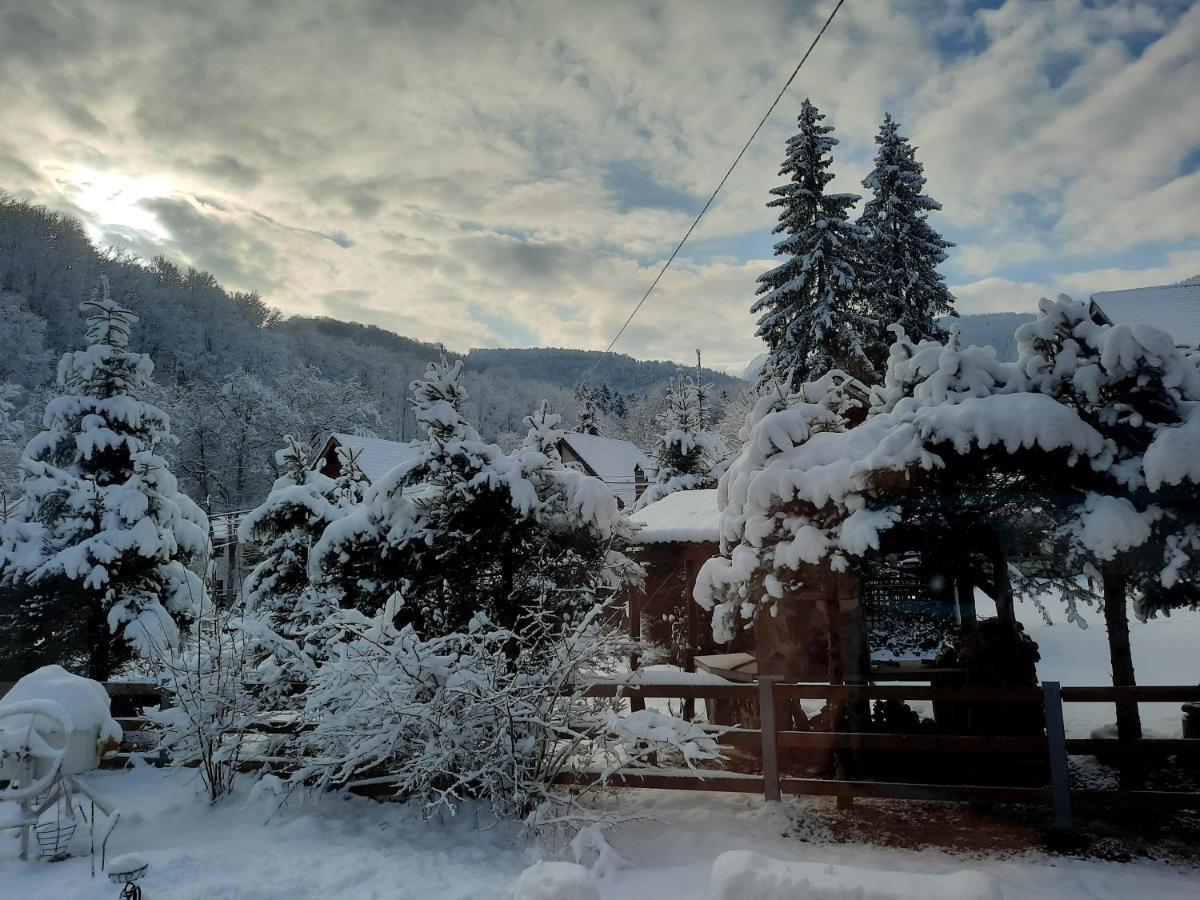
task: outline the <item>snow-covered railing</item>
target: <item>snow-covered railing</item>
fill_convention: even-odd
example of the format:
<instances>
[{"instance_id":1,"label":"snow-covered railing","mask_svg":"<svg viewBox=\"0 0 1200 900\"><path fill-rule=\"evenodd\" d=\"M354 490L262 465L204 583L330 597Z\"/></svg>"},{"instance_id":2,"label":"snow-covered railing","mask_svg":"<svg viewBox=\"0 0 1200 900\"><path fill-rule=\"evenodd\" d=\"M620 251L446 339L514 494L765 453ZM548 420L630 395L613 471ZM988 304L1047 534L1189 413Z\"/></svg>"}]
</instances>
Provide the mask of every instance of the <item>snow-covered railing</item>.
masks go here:
<instances>
[{"instance_id":1,"label":"snow-covered railing","mask_svg":"<svg viewBox=\"0 0 1200 900\"><path fill-rule=\"evenodd\" d=\"M720 737L722 744L759 752L760 775L721 770L679 771L648 768L610 773L570 773L559 778L563 784L589 784L601 779L611 786L763 793L768 800L778 800L783 793L834 796L845 806L857 798L908 800L1051 804L1059 827L1070 825L1073 804L1164 809L1200 809L1200 792L1141 790L1073 789L1069 783L1068 756L1091 755L1149 761L1175 754L1190 760L1200 759L1200 738L1066 739L1062 704L1070 702L1200 702L1200 686L1077 687L1048 682L1039 687L948 687L787 683L764 677L755 684L736 684L703 674L639 672L635 675L592 680L585 690L590 697L731 700L756 703L761 727L732 729ZM776 709L795 700L823 700L828 703L900 700L1040 707L1045 733L1009 736L782 730L777 727ZM780 775L779 749L853 753L901 752L1002 755L1047 764L1045 786L921 783L796 777Z\"/></svg>"}]
</instances>

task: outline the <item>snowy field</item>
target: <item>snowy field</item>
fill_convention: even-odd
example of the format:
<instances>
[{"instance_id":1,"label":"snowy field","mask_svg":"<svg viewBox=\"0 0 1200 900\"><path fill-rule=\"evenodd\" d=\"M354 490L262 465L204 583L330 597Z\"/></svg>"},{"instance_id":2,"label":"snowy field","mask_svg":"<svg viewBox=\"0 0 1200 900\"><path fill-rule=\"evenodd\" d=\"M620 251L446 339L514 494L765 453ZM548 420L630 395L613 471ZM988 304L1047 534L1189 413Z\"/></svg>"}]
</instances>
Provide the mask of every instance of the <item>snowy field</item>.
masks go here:
<instances>
[{"instance_id":1,"label":"snowy field","mask_svg":"<svg viewBox=\"0 0 1200 900\"><path fill-rule=\"evenodd\" d=\"M1018 602L1016 612L1026 630L1038 644L1042 656L1037 668L1041 679L1074 686L1111 685L1111 670L1103 615L1099 609L1084 610L1083 614L1089 625L1086 630L1067 622L1060 604L1052 600L1047 608L1055 624L1047 626L1031 602ZM1130 637L1138 684L1200 684L1200 612L1178 611L1168 618L1160 616L1144 623L1130 617ZM1071 703L1064 706L1069 736L1085 737L1093 728L1116 721L1112 705ZM1144 728L1169 736L1176 736L1181 726L1180 704L1148 704L1140 704ZM980 598L979 615L984 616L992 614Z\"/></svg>"},{"instance_id":2,"label":"snowy field","mask_svg":"<svg viewBox=\"0 0 1200 900\"><path fill-rule=\"evenodd\" d=\"M421 822L400 808L355 798L324 800L319 809L275 809L267 798L247 802L245 793L222 806L209 808L189 775L142 768L126 773L93 773L88 782L123 809L123 819L109 846L113 856L136 850L151 861L145 899L312 900L326 898L505 898L533 858L512 827L478 829L470 814L448 822ZM1180 898L1197 896L1198 873L1152 862L1118 863L1027 854L1007 859L824 842L823 826L807 817L799 801L768 810L758 797L640 792L620 793L621 809L655 818L621 826L612 842L627 864L594 880L601 898L709 898L712 863L727 850L752 849L776 859L934 874L969 869L989 874L1007 898ZM1047 627L1030 604L1022 604L1017 612L1042 649L1041 675L1068 684L1104 684L1109 675L1103 622L1093 613L1087 631L1063 622ZM1138 680L1143 683L1200 683L1200 613L1184 613L1131 626ZM0 898L113 899L117 892L104 878L90 879L87 855L56 864L19 862L16 840L0 833ZM1069 730L1081 734L1114 718L1109 707L1069 705ZM1168 735L1179 731L1178 704L1144 705L1146 726ZM80 829L78 849L86 855L86 837Z\"/></svg>"},{"instance_id":3,"label":"snowy field","mask_svg":"<svg viewBox=\"0 0 1200 900\"><path fill-rule=\"evenodd\" d=\"M132 772L94 774L89 783L124 807L125 819L111 841L115 854L139 850L152 865L144 882L147 900L282 900L430 898L477 900L508 897L516 878L533 860L509 828L478 830L466 815L447 823L417 821L400 809L357 798L326 801L319 817L301 809L273 813L265 801L238 800L211 809L179 774L144 768ZM986 873L1010 900L1081 898L1105 900L1138 896L1166 900L1196 896L1197 873L1151 862L1121 863L1053 858L1032 854L1002 859L823 843L820 827L805 819L802 805L789 801L772 810L754 796L690 795L648 791L622 794L624 806L655 818L622 826L612 841L626 864L593 880L601 898L709 898L712 865L720 853L749 848L774 859L931 874L971 870ZM113 900L118 892L106 880L89 878L89 859L81 857L55 864L18 862L15 839L0 842L0 897L57 900ZM872 894L882 900L907 894Z\"/></svg>"}]
</instances>

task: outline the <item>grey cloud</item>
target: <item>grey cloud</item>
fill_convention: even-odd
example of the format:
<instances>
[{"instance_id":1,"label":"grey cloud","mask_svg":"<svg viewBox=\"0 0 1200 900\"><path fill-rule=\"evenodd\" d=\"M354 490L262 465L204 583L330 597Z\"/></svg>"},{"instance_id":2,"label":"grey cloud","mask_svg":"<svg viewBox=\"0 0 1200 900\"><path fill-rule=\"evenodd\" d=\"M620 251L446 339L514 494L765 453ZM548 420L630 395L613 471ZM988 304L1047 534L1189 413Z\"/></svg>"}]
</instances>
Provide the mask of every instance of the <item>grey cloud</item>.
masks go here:
<instances>
[{"instance_id":1,"label":"grey cloud","mask_svg":"<svg viewBox=\"0 0 1200 900\"><path fill-rule=\"evenodd\" d=\"M59 97L56 101L57 105L65 120L74 127L93 134L104 134L108 133L108 127L90 111L83 106L66 98Z\"/></svg>"},{"instance_id":2,"label":"grey cloud","mask_svg":"<svg viewBox=\"0 0 1200 900\"><path fill-rule=\"evenodd\" d=\"M93 219L89 225L140 254L177 253L241 287L256 287L289 310L326 310L453 343L492 325L469 321L473 303L493 307L496 332L512 321L550 340L602 345L652 276L648 263L669 251L819 22L812 4L663 3L617 8L607 4L511 3L374 0L338 5L250 2L175 4L42 0L17 4L0 19L0 72L7 90L0 116L0 183L61 207L81 197L70 186L76 164L130 180L169 184L170 196L143 202L172 233L168 240ZM1186 223L1144 206L1152 190L1132 176L1178 175L1179 159L1164 151L1195 118L1187 29L1199 13L1167 11L1150 28L1170 28L1140 59L1120 42L1125 5L1008 3L976 14L942 2L916 15L910 2L847 4L804 75L744 160L688 248L621 347L663 354L680 339L679 310L697 310L695 294L675 298L673 284L694 284L707 304L688 319L686 340L754 341L746 312L755 272L685 274L688 266L747 256L736 235L768 233L775 216L763 207L801 96L809 91L839 130L836 189L858 192L884 106L895 110L921 148L933 195L946 204L945 221L974 226L971 278L1001 274L1028 256L1016 239L1043 245L1051 257L1074 239L1098 258L1122 241L1118 211L1152 220L1155 241L1188 241ZM1082 60L1058 90L1046 90L1046 65L1065 52ZM952 25L970 36L954 59L935 53L933 42ZM1017 195L1028 191L1051 222L1034 221ZM1173 29L1179 64L1163 65Z\"/></svg>"},{"instance_id":3,"label":"grey cloud","mask_svg":"<svg viewBox=\"0 0 1200 900\"><path fill-rule=\"evenodd\" d=\"M233 187L244 188L254 187L262 180L261 172L256 168L227 153L220 153L201 161L181 161L181 165L196 172L209 176Z\"/></svg>"},{"instance_id":4,"label":"grey cloud","mask_svg":"<svg viewBox=\"0 0 1200 900\"><path fill-rule=\"evenodd\" d=\"M144 200L141 205L154 214L170 234L170 243L179 249L194 265L208 270L218 278L237 288L268 292L276 285L269 272L274 262L274 253L269 245L249 230L227 219L219 219L202 211L185 198L164 197Z\"/></svg>"},{"instance_id":5,"label":"grey cloud","mask_svg":"<svg viewBox=\"0 0 1200 900\"><path fill-rule=\"evenodd\" d=\"M337 200L356 216L366 219L373 218L383 207L385 202L383 196L389 187L387 179L352 180L341 176L332 176L321 179L308 188L309 196L315 201L323 203L332 200Z\"/></svg>"},{"instance_id":6,"label":"grey cloud","mask_svg":"<svg viewBox=\"0 0 1200 900\"><path fill-rule=\"evenodd\" d=\"M24 160L12 152L10 148L0 145L0 187L13 187L18 183L33 185L38 183L42 180L40 175Z\"/></svg>"}]
</instances>

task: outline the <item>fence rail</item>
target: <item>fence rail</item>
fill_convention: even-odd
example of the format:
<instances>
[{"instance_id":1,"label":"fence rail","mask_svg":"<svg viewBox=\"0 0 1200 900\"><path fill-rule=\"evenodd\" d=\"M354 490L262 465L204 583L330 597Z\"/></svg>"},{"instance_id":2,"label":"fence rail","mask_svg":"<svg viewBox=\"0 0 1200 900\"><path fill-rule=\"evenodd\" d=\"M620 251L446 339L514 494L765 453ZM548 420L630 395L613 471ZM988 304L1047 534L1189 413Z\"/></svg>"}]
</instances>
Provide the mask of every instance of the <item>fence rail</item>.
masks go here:
<instances>
[{"instance_id":1,"label":"fence rail","mask_svg":"<svg viewBox=\"0 0 1200 900\"><path fill-rule=\"evenodd\" d=\"M718 738L726 746L759 751L760 773L651 767L611 772L568 772L558 777L559 784L584 786L599 782L618 787L758 793L773 801L787 795L831 796L846 804L858 799L977 802L1052 805L1057 826L1070 826L1074 806L1162 810L1200 809L1200 791L1072 789L1066 760L1073 755L1093 755L1122 760L1160 761L1174 754L1200 763L1200 738L1142 738L1134 740L1065 737L1063 706L1068 703L1200 703L1200 686L1164 685L1131 687L1061 686L1053 681L1029 688L951 687L785 683L766 676L753 684L628 684L612 680L587 685L584 695L599 698L749 701L758 707L760 728L733 728ZM915 734L839 731L793 731L779 728L775 713L783 700L822 700L828 703L893 699L992 705L1041 705L1045 734L1014 736ZM780 773L779 749L795 750L997 754L1043 761L1047 766L1045 786L925 783L797 777ZM120 754L108 764L123 764L153 725L139 709L160 702L164 688L153 683L113 682L105 684L126 737ZM269 734L297 733L296 724L266 720L248 730ZM12 682L0 682L0 698L10 691Z\"/></svg>"},{"instance_id":2,"label":"fence rail","mask_svg":"<svg viewBox=\"0 0 1200 900\"><path fill-rule=\"evenodd\" d=\"M1040 687L948 687L782 683L765 677L756 684L719 685L681 684L626 685L610 682L591 685L585 693L595 697L731 700L757 703L761 728L736 728L720 736L723 745L760 751L761 775L704 770L664 771L652 769L605 773L570 773L559 780L565 784L590 784L602 780L611 785L668 789L762 792L768 800L778 800L782 794L831 796L847 804L858 798L932 801L956 801L1052 805L1056 826L1069 827L1075 806L1112 806L1163 810L1200 809L1200 791L1183 791L1072 789L1069 782L1068 756L1095 755L1126 760L1160 761L1175 753L1200 761L1200 738L1082 739L1065 737L1064 703L1200 702L1200 686L1066 686L1047 681ZM1041 706L1045 734L1024 736L950 735L778 730L774 711L781 700L822 700L828 703L879 700L916 700L933 702ZM926 752L953 754L1002 754L1044 761L1047 767L1045 787L978 784L932 784L889 781L807 778L780 775L778 758L780 748L805 750Z\"/></svg>"}]
</instances>

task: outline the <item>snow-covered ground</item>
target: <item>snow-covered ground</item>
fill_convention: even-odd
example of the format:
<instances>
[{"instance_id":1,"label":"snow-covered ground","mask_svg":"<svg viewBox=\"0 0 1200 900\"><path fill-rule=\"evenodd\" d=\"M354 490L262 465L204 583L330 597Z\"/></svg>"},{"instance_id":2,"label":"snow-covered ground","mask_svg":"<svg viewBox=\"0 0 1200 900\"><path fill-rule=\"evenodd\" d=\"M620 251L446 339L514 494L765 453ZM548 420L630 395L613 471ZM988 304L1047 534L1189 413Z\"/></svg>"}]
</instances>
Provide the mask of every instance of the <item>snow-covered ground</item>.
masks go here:
<instances>
[{"instance_id":1,"label":"snow-covered ground","mask_svg":"<svg viewBox=\"0 0 1200 900\"><path fill-rule=\"evenodd\" d=\"M274 810L268 798L247 802L244 795L216 808L208 806L188 775L143 768L128 772L92 774L87 781L125 811L109 847L113 856L137 850L150 861L145 899L296 900L378 898L507 898L520 873L535 860L513 827L478 828L469 814L448 822L423 822L399 807L353 798L324 800L318 808ZM775 859L932 874L969 869L988 873L1007 898L1196 897L1200 873L1151 862L1118 863L1027 854L1003 859L824 842L823 827L794 800L772 810L757 796L630 791L619 794L622 809L652 816L654 820L625 824L612 841L628 865L594 881L601 898L709 898L713 862L727 850L751 849ZM1040 674L1067 684L1105 684L1109 676L1105 631L1097 613L1086 631L1060 620L1047 627L1031 604L1023 604L1017 613L1041 648ZM1138 680L1144 683L1200 683L1200 613L1182 613L1131 626ZM87 855L59 863L21 863L11 833L0 833L0 898L113 899L117 892L105 878L90 879ZM1069 705L1069 730L1080 734L1113 719L1110 707ZM1146 726L1169 735L1179 731L1178 704L1143 705ZM77 849L86 854L86 837L81 826Z\"/></svg>"},{"instance_id":2,"label":"snow-covered ground","mask_svg":"<svg viewBox=\"0 0 1200 900\"><path fill-rule=\"evenodd\" d=\"M93 774L88 782L124 808L123 820L109 844L112 855L138 851L151 863L144 884L146 900L281 900L431 898L450 900L507 898L521 872L534 861L511 827L479 830L468 815L446 822L421 822L399 807L356 798L326 800L320 810L287 810L274 814L266 801L235 800L210 808L182 774L143 768L130 772ZM1163 900L1196 896L1197 872L1151 862L1117 863L1026 855L1001 859L822 842L822 826L804 816L804 807L792 800L771 809L759 797L641 791L623 793L621 803L654 818L623 825L612 840L627 864L593 880L601 898L709 898L713 862L727 850L752 849L773 859L928 874L973 870L991 876L1006 898L1089 898L1101 900L1141 896ZM113 900L117 891L104 877L91 878L86 855L55 864L18 861L16 841L3 836L0 840L0 897L64 900ZM869 878L876 884L908 882L884 876ZM911 896L891 893L868 896L884 898Z\"/></svg>"},{"instance_id":3,"label":"snow-covered ground","mask_svg":"<svg viewBox=\"0 0 1200 900\"><path fill-rule=\"evenodd\" d=\"M1047 626L1031 602L1018 602L1017 617L1040 647L1039 677L1045 681L1057 680L1064 685L1111 685L1111 666L1102 612L1097 609L1083 611L1089 627L1082 629L1066 621L1060 604L1052 600L1047 608L1055 624ZM1161 616L1143 623L1130 618L1130 638L1138 684L1200 684L1200 612L1178 611L1168 618ZM1112 705L1071 703L1064 706L1069 735L1084 737L1095 727L1116 721ZM1144 727L1171 736L1178 734L1181 724L1180 703L1150 704L1140 705ZM978 607L980 616L991 614L981 600Z\"/></svg>"}]
</instances>

